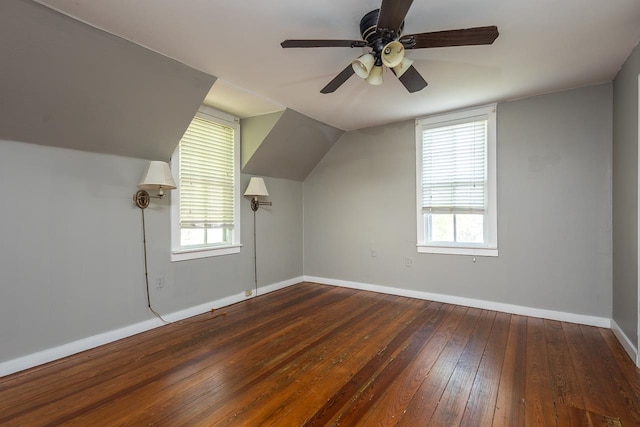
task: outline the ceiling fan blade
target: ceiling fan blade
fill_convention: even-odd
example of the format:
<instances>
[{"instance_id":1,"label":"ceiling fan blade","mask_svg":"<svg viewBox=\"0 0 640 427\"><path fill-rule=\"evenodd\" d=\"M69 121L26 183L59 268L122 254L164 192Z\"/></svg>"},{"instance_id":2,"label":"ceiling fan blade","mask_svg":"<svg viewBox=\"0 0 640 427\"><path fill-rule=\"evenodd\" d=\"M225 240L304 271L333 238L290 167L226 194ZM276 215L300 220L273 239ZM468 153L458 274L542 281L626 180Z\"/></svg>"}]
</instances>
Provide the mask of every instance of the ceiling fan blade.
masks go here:
<instances>
[{"instance_id":1,"label":"ceiling fan blade","mask_svg":"<svg viewBox=\"0 0 640 427\"><path fill-rule=\"evenodd\" d=\"M400 81L410 93L413 93L421 90L425 88L428 84L412 64L402 75L398 78Z\"/></svg>"},{"instance_id":2,"label":"ceiling fan blade","mask_svg":"<svg viewBox=\"0 0 640 427\"><path fill-rule=\"evenodd\" d=\"M350 64L342 71L330 82L323 88L320 92L324 94L333 93L337 89L344 83L355 73L351 64Z\"/></svg>"},{"instance_id":3,"label":"ceiling fan blade","mask_svg":"<svg viewBox=\"0 0 640 427\"><path fill-rule=\"evenodd\" d=\"M391 30L394 32L400 28L414 0L382 0L378 18L377 27L380 29L386 29Z\"/></svg>"},{"instance_id":4,"label":"ceiling fan blade","mask_svg":"<svg viewBox=\"0 0 640 427\"><path fill-rule=\"evenodd\" d=\"M477 45L483 45L492 44L499 35L498 30L496 26L488 26L484 27L480 27L424 33L401 36L400 41L406 49L415 49L456 46Z\"/></svg>"},{"instance_id":5,"label":"ceiling fan blade","mask_svg":"<svg viewBox=\"0 0 640 427\"><path fill-rule=\"evenodd\" d=\"M366 46L366 41L362 40L286 40L281 43L282 48L302 48L325 47L362 47Z\"/></svg>"}]
</instances>

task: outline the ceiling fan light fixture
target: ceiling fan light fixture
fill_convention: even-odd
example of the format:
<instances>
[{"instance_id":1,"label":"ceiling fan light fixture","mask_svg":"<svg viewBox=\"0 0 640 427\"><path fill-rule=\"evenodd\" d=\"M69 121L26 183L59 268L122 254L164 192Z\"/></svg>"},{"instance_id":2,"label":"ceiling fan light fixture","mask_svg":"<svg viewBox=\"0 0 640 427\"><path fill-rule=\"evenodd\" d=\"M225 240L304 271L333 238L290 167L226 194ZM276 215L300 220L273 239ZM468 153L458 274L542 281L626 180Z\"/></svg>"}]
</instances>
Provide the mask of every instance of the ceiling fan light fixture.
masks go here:
<instances>
[{"instance_id":1,"label":"ceiling fan light fixture","mask_svg":"<svg viewBox=\"0 0 640 427\"><path fill-rule=\"evenodd\" d=\"M383 64L391 69L401 63L404 57L405 50L403 44L397 41L391 41L383 47L381 54L381 59Z\"/></svg>"},{"instance_id":2,"label":"ceiling fan light fixture","mask_svg":"<svg viewBox=\"0 0 640 427\"><path fill-rule=\"evenodd\" d=\"M348 65L324 87L319 91L324 94L333 93L354 74L365 79L370 85L382 85L383 66L390 68L410 94L426 88L428 84L413 65L411 60L405 58L405 50L462 46L491 45L499 35L497 25L489 26L417 33L403 36L405 18L414 0L381 0L381 6L363 16L360 22L360 32L362 39L351 40L337 39L290 39L282 41L281 46L285 48L343 47L352 48L365 48L370 49L369 53L363 55Z\"/></svg>"},{"instance_id":3,"label":"ceiling fan light fixture","mask_svg":"<svg viewBox=\"0 0 640 427\"><path fill-rule=\"evenodd\" d=\"M366 79L370 74L375 62L374 56L370 52L362 55L353 61L352 62L352 67L355 73L361 78Z\"/></svg>"},{"instance_id":4,"label":"ceiling fan light fixture","mask_svg":"<svg viewBox=\"0 0 640 427\"><path fill-rule=\"evenodd\" d=\"M371 70L366 80L369 84L374 85L381 85L383 82L383 67L380 65L375 65Z\"/></svg>"},{"instance_id":5,"label":"ceiling fan light fixture","mask_svg":"<svg viewBox=\"0 0 640 427\"><path fill-rule=\"evenodd\" d=\"M395 74L398 78L402 76L411 66L413 62L414 61L405 57L404 57L400 63L392 68Z\"/></svg>"}]
</instances>

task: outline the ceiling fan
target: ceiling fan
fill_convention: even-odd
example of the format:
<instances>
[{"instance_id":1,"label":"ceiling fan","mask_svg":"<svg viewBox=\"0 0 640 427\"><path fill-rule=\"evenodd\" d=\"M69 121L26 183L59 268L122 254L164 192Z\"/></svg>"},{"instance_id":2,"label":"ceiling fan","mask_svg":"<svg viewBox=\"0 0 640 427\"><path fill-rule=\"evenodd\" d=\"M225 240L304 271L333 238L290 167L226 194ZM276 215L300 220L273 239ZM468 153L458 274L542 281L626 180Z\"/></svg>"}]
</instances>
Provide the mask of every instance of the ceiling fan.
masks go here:
<instances>
[{"instance_id":1,"label":"ceiling fan","mask_svg":"<svg viewBox=\"0 0 640 427\"><path fill-rule=\"evenodd\" d=\"M382 0L381 7L366 14L360 21L360 32L363 40L285 40L280 44L284 48L340 47L361 48L370 48L370 51L358 57L321 90L322 94L332 93L350 78L354 73L363 78L372 85L382 84L383 65L391 69L408 91L412 93L423 89L428 84L412 64L413 61L404 56L406 49L416 49L442 47L492 44L499 35L497 26L491 26L403 35L404 19L414 0Z\"/></svg>"}]
</instances>

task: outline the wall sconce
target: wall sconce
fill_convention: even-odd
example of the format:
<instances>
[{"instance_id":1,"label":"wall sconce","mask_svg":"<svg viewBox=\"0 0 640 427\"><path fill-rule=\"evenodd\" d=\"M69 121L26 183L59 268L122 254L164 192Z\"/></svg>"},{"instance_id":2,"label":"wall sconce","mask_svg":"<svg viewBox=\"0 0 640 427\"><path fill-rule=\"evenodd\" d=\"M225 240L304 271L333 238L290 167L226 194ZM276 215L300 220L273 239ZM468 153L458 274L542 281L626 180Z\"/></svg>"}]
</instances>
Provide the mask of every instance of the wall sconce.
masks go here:
<instances>
[{"instance_id":1,"label":"wall sconce","mask_svg":"<svg viewBox=\"0 0 640 427\"><path fill-rule=\"evenodd\" d=\"M253 212L253 232L254 254L254 277L256 297L258 294L257 267L257 257L256 234L256 212L261 205L272 206L272 202L259 201L259 197L266 196L270 196L266 188L263 178L259 177L252 177L244 194L246 196L251 196L251 208Z\"/></svg>"},{"instance_id":2,"label":"wall sconce","mask_svg":"<svg viewBox=\"0 0 640 427\"><path fill-rule=\"evenodd\" d=\"M244 194L246 196L254 196L251 200L251 208L254 212L258 210L259 206L264 205L272 206L272 202L263 202L258 199L261 196L270 196L266 188L263 178L257 177L252 177L246 190Z\"/></svg>"},{"instance_id":3,"label":"wall sconce","mask_svg":"<svg viewBox=\"0 0 640 427\"><path fill-rule=\"evenodd\" d=\"M142 177L138 185L139 190L134 194L133 199L138 207L141 209L145 209L150 204L150 198L163 198L165 189L171 190L177 188L170 170L168 163L160 161L150 161L146 171ZM153 196L149 195L148 191L157 190L157 195Z\"/></svg>"},{"instance_id":4,"label":"wall sconce","mask_svg":"<svg viewBox=\"0 0 640 427\"><path fill-rule=\"evenodd\" d=\"M144 260L144 268L147 300L149 309L159 318L166 323L169 323L157 312L151 306L149 289L147 257L146 232L144 209L148 207L151 198L163 198L165 189L170 190L175 189L176 185L170 170L168 163L160 161L150 161L147 168L138 185L139 190L134 194L133 199L136 205L141 209L143 234ZM146 191L157 191L157 195L152 196Z\"/></svg>"}]
</instances>

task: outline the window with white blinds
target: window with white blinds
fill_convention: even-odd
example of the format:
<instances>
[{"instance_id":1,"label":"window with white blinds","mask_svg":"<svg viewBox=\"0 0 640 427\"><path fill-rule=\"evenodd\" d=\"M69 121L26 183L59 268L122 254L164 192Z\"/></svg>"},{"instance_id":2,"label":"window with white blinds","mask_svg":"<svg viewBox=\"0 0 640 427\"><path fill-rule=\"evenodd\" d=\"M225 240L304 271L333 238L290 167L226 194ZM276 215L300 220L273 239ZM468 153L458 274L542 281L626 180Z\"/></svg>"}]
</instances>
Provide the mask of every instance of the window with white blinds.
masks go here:
<instances>
[{"instance_id":1,"label":"window with white blinds","mask_svg":"<svg viewBox=\"0 0 640 427\"><path fill-rule=\"evenodd\" d=\"M179 224L180 228L221 228L232 229L234 225L234 193L235 189L234 164L234 129L199 117L195 117L180 142L179 148L180 164L179 178L180 198L180 215Z\"/></svg>"},{"instance_id":2,"label":"window with white blinds","mask_svg":"<svg viewBox=\"0 0 640 427\"><path fill-rule=\"evenodd\" d=\"M237 119L219 111L203 106L194 118L180 141L172 159L173 170L178 186L177 197L172 196L172 261L236 253L240 251L239 194L239 125Z\"/></svg>"},{"instance_id":3,"label":"window with white blinds","mask_svg":"<svg viewBox=\"0 0 640 427\"><path fill-rule=\"evenodd\" d=\"M416 171L418 235L418 251L429 253L460 254L497 256L496 133L496 105L490 105L416 120Z\"/></svg>"},{"instance_id":4,"label":"window with white blinds","mask_svg":"<svg viewBox=\"0 0 640 427\"><path fill-rule=\"evenodd\" d=\"M422 132L422 202L423 212L438 213L467 213L484 214L485 208L487 129L487 120L483 117L450 124L442 126L425 127Z\"/></svg>"}]
</instances>

